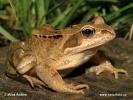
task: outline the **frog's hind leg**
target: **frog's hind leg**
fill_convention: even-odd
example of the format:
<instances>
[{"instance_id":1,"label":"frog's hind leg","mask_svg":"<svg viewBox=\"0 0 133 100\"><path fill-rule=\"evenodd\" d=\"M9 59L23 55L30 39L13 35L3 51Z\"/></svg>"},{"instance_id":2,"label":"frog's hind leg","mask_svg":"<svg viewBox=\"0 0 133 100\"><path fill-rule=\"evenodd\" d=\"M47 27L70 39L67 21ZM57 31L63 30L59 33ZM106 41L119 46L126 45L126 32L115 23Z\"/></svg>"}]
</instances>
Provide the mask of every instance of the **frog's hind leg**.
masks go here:
<instances>
[{"instance_id":1,"label":"frog's hind leg","mask_svg":"<svg viewBox=\"0 0 133 100\"><path fill-rule=\"evenodd\" d=\"M81 84L76 86L70 85L72 84L67 84L62 78L58 72L54 68L49 66L44 63L46 62L43 62L39 64L36 68L36 73L39 78L50 88L58 92L73 93L82 93L83 95L83 91L79 89L84 88L88 88L88 85L86 84Z\"/></svg>"}]
</instances>

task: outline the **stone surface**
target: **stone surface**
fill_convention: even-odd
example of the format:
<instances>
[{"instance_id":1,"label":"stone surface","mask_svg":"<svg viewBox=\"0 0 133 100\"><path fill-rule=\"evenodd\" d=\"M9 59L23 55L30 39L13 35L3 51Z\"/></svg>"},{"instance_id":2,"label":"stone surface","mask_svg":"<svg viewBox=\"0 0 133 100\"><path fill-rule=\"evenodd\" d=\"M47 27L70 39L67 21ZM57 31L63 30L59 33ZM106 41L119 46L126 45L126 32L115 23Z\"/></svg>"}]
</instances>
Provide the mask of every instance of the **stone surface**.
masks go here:
<instances>
[{"instance_id":1,"label":"stone surface","mask_svg":"<svg viewBox=\"0 0 133 100\"><path fill-rule=\"evenodd\" d=\"M30 87L30 86L26 81L22 82L8 78L5 74L4 71L5 71L4 67L5 57L7 49L7 47L0 48L0 99L20 100L33 100L37 99L42 100L81 100L107 100L118 100L116 99L125 100L131 100L133 97L133 43L132 41L128 41L121 39L115 39L112 41L104 45L100 48L100 52L107 56L116 68L122 68L128 71L128 76L125 75L120 73L118 79L115 79L113 74L107 73L102 73L96 77L95 73L86 74L84 73L85 67L89 67L89 64L87 63L82 66L71 74L64 78L65 81L69 83L73 82L77 84L84 83L88 84L90 88L88 89L84 89L85 95L79 94L72 94L58 93L44 87L45 88L40 89L36 87L34 89Z\"/></svg>"}]
</instances>

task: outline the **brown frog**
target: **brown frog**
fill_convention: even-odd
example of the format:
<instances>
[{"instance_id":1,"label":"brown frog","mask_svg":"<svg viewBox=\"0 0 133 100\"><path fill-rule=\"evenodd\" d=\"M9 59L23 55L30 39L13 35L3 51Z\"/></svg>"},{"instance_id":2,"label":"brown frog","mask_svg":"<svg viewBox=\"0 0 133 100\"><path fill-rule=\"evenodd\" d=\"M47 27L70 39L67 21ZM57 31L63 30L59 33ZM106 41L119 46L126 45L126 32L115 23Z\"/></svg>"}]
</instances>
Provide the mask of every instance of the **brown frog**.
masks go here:
<instances>
[{"instance_id":1,"label":"brown frog","mask_svg":"<svg viewBox=\"0 0 133 100\"><path fill-rule=\"evenodd\" d=\"M102 17L99 16L95 18L90 22L87 22L82 24L74 25L70 27L64 28L66 29L57 30L51 26L47 24L46 24L39 28L32 31L31 35L29 37L26 41L14 43L9 46L9 51L6 63L6 72L8 76L12 75L21 76L28 80L33 88L35 85L39 87L45 86L54 90L58 92L73 93L83 93L82 87L83 88L88 88L88 84L82 84L76 85L72 84L68 84L61 78L63 77L72 71L76 68L88 61L92 56L94 56L101 45L113 39L116 35L114 31L110 26L106 25ZM109 71L115 75L115 78L118 78L118 72L122 72L126 74L128 73L126 71L122 69L118 69L114 68L108 60L101 61L100 57L99 59L99 65L86 70L88 72L96 72L97 75L105 71Z\"/></svg>"}]
</instances>

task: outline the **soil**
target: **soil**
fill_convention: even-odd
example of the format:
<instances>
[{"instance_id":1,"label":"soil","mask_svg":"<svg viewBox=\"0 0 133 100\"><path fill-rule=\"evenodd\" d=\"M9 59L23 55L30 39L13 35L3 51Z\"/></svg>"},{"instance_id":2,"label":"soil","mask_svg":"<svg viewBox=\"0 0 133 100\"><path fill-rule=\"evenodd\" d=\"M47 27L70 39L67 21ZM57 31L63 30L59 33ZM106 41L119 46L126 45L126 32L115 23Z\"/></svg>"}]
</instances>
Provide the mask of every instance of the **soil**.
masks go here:
<instances>
[{"instance_id":1,"label":"soil","mask_svg":"<svg viewBox=\"0 0 133 100\"><path fill-rule=\"evenodd\" d=\"M108 57L112 63L116 68L121 68L127 70L128 74L128 76L124 75L126 74L119 73L119 78L115 79L114 75L110 73L102 73L96 77L95 73L90 73L88 74L84 73L85 69L85 68L90 66L88 62L82 66L78 69L76 70L66 77L63 79L68 83L74 83L79 84L84 83L89 85L89 89L84 89L84 95L80 94L71 94L61 93L55 92L49 89L44 87L40 89L36 87L34 89L30 87L30 86L27 81L22 82L9 78L5 75L5 68L4 64L6 56L7 51L7 47L1 47L0 50L0 99L3 100L8 100L6 99L15 100L37 100L35 99L44 100L108 100L131 100L133 97L133 45L132 41L128 41L120 38L117 38L108 43L104 45L100 48L100 52Z\"/></svg>"}]
</instances>

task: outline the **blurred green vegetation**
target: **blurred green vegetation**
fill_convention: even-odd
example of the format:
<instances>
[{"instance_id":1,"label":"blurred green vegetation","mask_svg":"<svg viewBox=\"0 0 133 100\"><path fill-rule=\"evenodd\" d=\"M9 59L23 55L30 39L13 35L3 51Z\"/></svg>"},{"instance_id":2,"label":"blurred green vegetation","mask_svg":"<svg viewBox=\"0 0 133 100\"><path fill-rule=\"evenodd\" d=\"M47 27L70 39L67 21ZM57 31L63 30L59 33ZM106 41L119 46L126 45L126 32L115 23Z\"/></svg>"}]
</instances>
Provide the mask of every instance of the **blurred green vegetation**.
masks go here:
<instances>
[{"instance_id":1,"label":"blurred green vegetation","mask_svg":"<svg viewBox=\"0 0 133 100\"><path fill-rule=\"evenodd\" d=\"M132 0L0 0L0 39L4 39L5 41L9 40L13 42L19 40L25 40L29 35L34 28L39 27L44 24L47 23L53 26L57 29L59 29L63 28L72 24L82 23L88 21L94 17L99 16L97 15L103 16L107 23L112 26L115 30L122 29L133 24L133 4Z\"/></svg>"}]
</instances>

